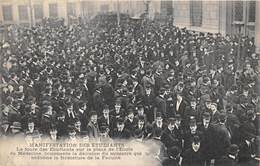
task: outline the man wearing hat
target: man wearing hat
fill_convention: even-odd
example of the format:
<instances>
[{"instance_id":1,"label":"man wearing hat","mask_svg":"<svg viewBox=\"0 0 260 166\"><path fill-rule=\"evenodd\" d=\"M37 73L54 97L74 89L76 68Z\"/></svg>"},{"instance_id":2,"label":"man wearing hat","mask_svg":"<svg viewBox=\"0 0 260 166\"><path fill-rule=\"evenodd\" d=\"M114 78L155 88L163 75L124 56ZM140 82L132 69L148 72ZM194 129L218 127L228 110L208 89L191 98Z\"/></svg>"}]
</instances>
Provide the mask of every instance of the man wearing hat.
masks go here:
<instances>
[{"instance_id":1,"label":"man wearing hat","mask_svg":"<svg viewBox=\"0 0 260 166\"><path fill-rule=\"evenodd\" d=\"M214 141L214 128L212 124L210 122L211 117L209 112L204 112L202 115L202 123L198 125L198 130L202 133L201 148L204 160L204 163L205 161L206 165L210 165L210 160L214 158L214 148L213 146L215 142Z\"/></svg>"},{"instance_id":2,"label":"man wearing hat","mask_svg":"<svg viewBox=\"0 0 260 166\"><path fill-rule=\"evenodd\" d=\"M179 161L180 163L180 156L181 150L180 148L176 146L171 146L173 147L169 147L167 150L168 156L167 160L166 158L162 163L163 166L180 166Z\"/></svg>"},{"instance_id":3,"label":"man wearing hat","mask_svg":"<svg viewBox=\"0 0 260 166\"><path fill-rule=\"evenodd\" d=\"M186 106L185 110L183 114L183 127L189 127L189 118L192 116L194 116L197 122L200 122L201 121L198 108L197 106L197 102L195 97L191 97L190 100L190 104Z\"/></svg>"},{"instance_id":4,"label":"man wearing hat","mask_svg":"<svg viewBox=\"0 0 260 166\"><path fill-rule=\"evenodd\" d=\"M162 115L161 112L157 112L156 115L155 120L152 124L153 135L155 135L155 131L156 131L160 130L161 132L160 137L163 131L164 131L167 126L163 121Z\"/></svg>"},{"instance_id":5,"label":"man wearing hat","mask_svg":"<svg viewBox=\"0 0 260 166\"><path fill-rule=\"evenodd\" d=\"M239 130L243 139L248 138L254 139L255 137L256 139L257 133L256 127L254 122L256 118L256 113L252 110L248 110L246 114L247 114L247 118L245 122L241 125Z\"/></svg>"},{"instance_id":6,"label":"man wearing hat","mask_svg":"<svg viewBox=\"0 0 260 166\"><path fill-rule=\"evenodd\" d=\"M190 147L192 143L193 138L194 136L198 136L198 137L202 138L202 134L203 134L202 132L198 130L197 123L195 117L191 116L189 122L189 128L186 130L185 131L183 135L184 143L184 149L186 149Z\"/></svg>"},{"instance_id":7,"label":"man wearing hat","mask_svg":"<svg viewBox=\"0 0 260 166\"><path fill-rule=\"evenodd\" d=\"M8 120L1 120L0 133L0 137L4 137L8 135L8 131L10 124Z\"/></svg>"},{"instance_id":8,"label":"man wearing hat","mask_svg":"<svg viewBox=\"0 0 260 166\"><path fill-rule=\"evenodd\" d=\"M100 137L100 133L99 128L97 121L97 113L95 111L91 111L90 114L90 121L87 126L87 128L88 134L90 139L94 140L99 138Z\"/></svg>"},{"instance_id":9,"label":"man wearing hat","mask_svg":"<svg viewBox=\"0 0 260 166\"><path fill-rule=\"evenodd\" d=\"M217 124L219 119L219 114L220 114L218 110L217 109L217 103L215 102L211 102L210 110L211 112L210 111L211 115L211 123L213 124Z\"/></svg>"},{"instance_id":10,"label":"man wearing hat","mask_svg":"<svg viewBox=\"0 0 260 166\"><path fill-rule=\"evenodd\" d=\"M65 119L66 123L70 123L73 122L76 117L77 116L73 106L73 103L70 101L69 100L66 104L66 106Z\"/></svg>"},{"instance_id":11,"label":"man wearing hat","mask_svg":"<svg viewBox=\"0 0 260 166\"><path fill-rule=\"evenodd\" d=\"M26 133L25 131L25 135L31 137L29 136L34 137L40 136L40 134L38 130L36 129L35 128L35 121L34 123L33 119L28 119Z\"/></svg>"},{"instance_id":12,"label":"man wearing hat","mask_svg":"<svg viewBox=\"0 0 260 166\"><path fill-rule=\"evenodd\" d=\"M155 99L155 104L156 108L155 109L155 115L157 111L158 112L161 112L164 119L165 118L167 117L166 110L166 101L164 97L165 95L165 88L160 88L159 94Z\"/></svg>"},{"instance_id":13,"label":"man wearing hat","mask_svg":"<svg viewBox=\"0 0 260 166\"><path fill-rule=\"evenodd\" d=\"M104 100L102 92L102 85L98 84L96 87L96 90L93 95L93 109L97 112L98 116L101 116L102 114L102 108L104 104Z\"/></svg>"},{"instance_id":14,"label":"man wearing hat","mask_svg":"<svg viewBox=\"0 0 260 166\"><path fill-rule=\"evenodd\" d=\"M117 126L114 130L110 131L110 134L108 134L112 137L110 138L117 139L129 139L131 137L131 133L125 128L124 120L122 118L118 118L120 119L117 119Z\"/></svg>"},{"instance_id":15,"label":"man wearing hat","mask_svg":"<svg viewBox=\"0 0 260 166\"><path fill-rule=\"evenodd\" d=\"M77 138L78 139L76 135L76 132L74 126L69 125L68 128L68 137L65 139L69 142L77 142Z\"/></svg>"},{"instance_id":16,"label":"man wearing hat","mask_svg":"<svg viewBox=\"0 0 260 166\"><path fill-rule=\"evenodd\" d=\"M125 115L125 111L122 107L120 98L117 98L115 101L114 109L112 111L111 109L111 114L114 118L118 119L119 118L123 118Z\"/></svg>"},{"instance_id":17,"label":"man wearing hat","mask_svg":"<svg viewBox=\"0 0 260 166\"><path fill-rule=\"evenodd\" d=\"M50 127L52 122L54 121L56 117L54 111L53 113L52 106L50 105L44 105L42 109L43 113L41 119L40 129L41 133L46 134L48 133Z\"/></svg>"},{"instance_id":18,"label":"man wearing hat","mask_svg":"<svg viewBox=\"0 0 260 166\"><path fill-rule=\"evenodd\" d=\"M231 104L227 104L226 106L227 118L226 125L231 135L231 143L236 144L238 144L240 140L239 135L239 130L241 123L240 125L240 121L236 114L234 112L234 106Z\"/></svg>"},{"instance_id":19,"label":"man wearing hat","mask_svg":"<svg viewBox=\"0 0 260 166\"><path fill-rule=\"evenodd\" d=\"M57 135L60 139L60 137L64 137L67 136L68 132L67 134L68 131L67 130L67 125L68 125L65 120L65 114L67 114L63 111L60 111L57 115L56 127L57 129Z\"/></svg>"},{"instance_id":20,"label":"man wearing hat","mask_svg":"<svg viewBox=\"0 0 260 166\"><path fill-rule=\"evenodd\" d=\"M225 113L221 113L219 116L219 118L218 122L215 127L215 134L214 132L215 139L214 137L215 142L214 146L216 147L214 149L215 153L215 159L217 159L227 154L229 146L230 146L231 142L231 135L229 131L226 126L226 123L227 117Z\"/></svg>"},{"instance_id":21,"label":"man wearing hat","mask_svg":"<svg viewBox=\"0 0 260 166\"><path fill-rule=\"evenodd\" d=\"M175 113L173 114L180 114L183 119L184 117L184 113L187 106L188 105L186 101L181 92L182 91L178 91L177 90L176 95L173 100L174 100L173 105L173 110L171 110Z\"/></svg>"},{"instance_id":22,"label":"man wearing hat","mask_svg":"<svg viewBox=\"0 0 260 166\"><path fill-rule=\"evenodd\" d=\"M133 133L137 123L137 121L139 119L135 118L134 113L134 112L133 108L128 108L128 112L125 122L125 128L131 133ZM112 128L112 131L115 127L116 129L116 124L114 128Z\"/></svg>"},{"instance_id":23,"label":"man wearing hat","mask_svg":"<svg viewBox=\"0 0 260 166\"><path fill-rule=\"evenodd\" d=\"M112 140L109 135L109 128L108 130L107 126L102 126L101 124L100 129L100 141L103 142L111 142Z\"/></svg>"},{"instance_id":24,"label":"man wearing hat","mask_svg":"<svg viewBox=\"0 0 260 166\"><path fill-rule=\"evenodd\" d=\"M25 137L25 135L22 131L22 126L20 122L14 121L10 127L11 131L10 129L11 133L10 131L10 136L14 137L23 138Z\"/></svg>"},{"instance_id":25,"label":"man wearing hat","mask_svg":"<svg viewBox=\"0 0 260 166\"><path fill-rule=\"evenodd\" d=\"M182 153L183 160L182 161L182 166L202 166L203 164L203 156L202 151L200 147L201 147L201 141L199 137L198 136L194 136L192 141L192 145Z\"/></svg>"},{"instance_id":26,"label":"man wearing hat","mask_svg":"<svg viewBox=\"0 0 260 166\"><path fill-rule=\"evenodd\" d=\"M138 104L137 109L137 116L136 114L135 119L139 119L139 117L143 117L145 121L146 124L147 122L147 117L145 113L144 112L144 106L142 104Z\"/></svg>"},{"instance_id":27,"label":"man wearing hat","mask_svg":"<svg viewBox=\"0 0 260 166\"><path fill-rule=\"evenodd\" d=\"M168 120L168 124L167 128L163 131L161 138L162 143L164 144L166 148L169 148L173 146L178 146L179 142L178 138L177 137L174 132L175 125L176 119L174 118L169 118Z\"/></svg>"},{"instance_id":28,"label":"man wearing hat","mask_svg":"<svg viewBox=\"0 0 260 166\"><path fill-rule=\"evenodd\" d=\"M184 134L184 129L181 122L182 122L182 119L180 114L177 114L173 117L175 118L175 122L174 133L176 136L178 140L178 145L181 149L183 146L183 140L184 142L183 138Z\"/></svg>"},{"instance_id":29,"label":"man wearing hat","mask_svg":"<svg viewBox=\"0 0 260 166\"><path fill-rule=\"evenodd\" d=\"M153 111L154 107L155 95L153 90L152 89L150 84L149 84L147 85L146 85L144 93L142 96L142 99L141 99L145 108L145 114L146 112L148 122L151 123L154 121L154 109Z\"/></svg>"},{"instance_id":30,"label":"man wearing hat","mask_svg":"<svg viewBox=\"0 0 260 166\"><path fill-rule=\"evenodd\" d=\"M79 101L78 105L78 109L75 111L76 115L76 117L78 117L81 123L81 126L83 130L85 130L88 123L88 118L89 110L87 108L87 104L85 102L81 101Z\"/></svg>"},{"instance_id":31,"label":"man wearing hat","mask_svg":"<svg viewBox=\"0 0 260 166\"><path fill-rule=\"evenodd\" d=\"M231 144L229 148L228 149L228 154L224 156L223 156L219 159L215 160L215 164L213 165L218 166L238 166L238 159L239 147L235 144Z\"/></svg>"},{"instance_id":32,"label":"man wearing hat","mask_svg":"<svg viewBox=\"0 0 260 166\"><path fill-rule=\"evenodd\" d=\"M115 119L112 115L111 117L109 107L108 105L104 105L103 111L102 115L98 118L98 125L101 126L105 126L109 129L113 130L114 126L115 128L114 123Z\"/></svg>"}]
</instances>

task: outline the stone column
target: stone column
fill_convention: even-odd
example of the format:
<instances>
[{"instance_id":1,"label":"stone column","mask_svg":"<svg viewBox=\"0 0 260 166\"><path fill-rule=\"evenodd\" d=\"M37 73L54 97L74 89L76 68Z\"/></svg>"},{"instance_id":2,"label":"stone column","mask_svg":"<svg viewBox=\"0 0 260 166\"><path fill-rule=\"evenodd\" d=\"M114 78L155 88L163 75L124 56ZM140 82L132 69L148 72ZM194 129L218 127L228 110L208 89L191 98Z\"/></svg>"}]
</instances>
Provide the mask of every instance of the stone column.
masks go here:
<instances>
[{"instance_id":1,"label":"stone column","mask_svg":"<svg viewBox=\"0 0 260 166\"><path fill-rule=\"evenodd\" d=\"M256 13L255 17L256 15L255 20L255 38L256 52L259 53L260 53L260 1L257 0L256 3Z\"/></svg>"}]
</instances>

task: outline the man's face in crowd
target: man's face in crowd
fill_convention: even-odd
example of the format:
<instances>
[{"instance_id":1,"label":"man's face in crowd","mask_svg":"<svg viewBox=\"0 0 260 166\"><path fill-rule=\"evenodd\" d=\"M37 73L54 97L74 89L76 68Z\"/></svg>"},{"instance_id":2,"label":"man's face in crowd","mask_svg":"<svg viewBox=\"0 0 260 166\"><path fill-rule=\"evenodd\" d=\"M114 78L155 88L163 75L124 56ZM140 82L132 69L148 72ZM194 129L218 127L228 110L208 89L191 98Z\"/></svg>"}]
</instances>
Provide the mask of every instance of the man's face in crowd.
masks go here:
<instances>
[{"instance_id":1,"label":"man's face in crowd","mask_svg":"<svg viewBox=\"0 0 260 166\"><path fill-rule=\"evenodd\" d=\"M120 111L121 105L122 104L116 103L115 108L116 111Z\"/></svg>"},{"instance_id":2,"label":"man's face in crowd","mask_svg":"<svg viewBox=\"0 0 260 166\"><path fill-rule=\"evenodd\" d=\"M75 131L71 131L70 133L69 131L69 136L72 140L73 139L76 137L76 132Z\"/></svg>"},{"instance_id":3,"label":"man's face in crowd","mask_svg":"<svg viewBox=\"0 0 260 166\"><path fill-rule=\"evenodd\" d=\"M52 115L53 111L52 110L52 106L48 106L47 114Z\"/></svg>"},{"instance_id":4,"label":"man's face in crowd","mask_svg":"<svg viewBox=\"0 0 260 166\"><path fill-rule=\"evenodd\" d=\"M248 70L251 69L251 66L248 62L245 67L247 71Z\"/></svg>"},{"instance_id":5,"label":"man's face in crowd","mask_svg":"<svg viewBox=\"0 0 260 166\"><path fill-rule=\"evenodd\" d=\"M95 124L97 123L97 115L92 115L91 118L91 122Z\"/></svg>"},{"instance_id":6,"label":"man's face in crowd","mask_svg":"<svg viewBox=\"0 0 260 166\"><path fill-rule=\"evenodd\" d=\"M33 122L29 122L31 123L28 123L28 130L32 133L34 130L34 126L35 126Z\"/></svg>"},{"instance_id":7,"label":"man's face in crowd","mask_svg":"<svg viewBox=\"0 0 260 166\"><path fill-rule=\"evenodd\" d=\"M252 101L255 103L258 103L259 99L259 97L255 97L253 99L252 97Z\"/></svg>"},{"instance_id":8,"label":"man's face in crowd","mask_svg":"<svg viewBox=\"0 0 260 166\"><path fill-rule=\"evenodd\" d=\"M125 125L123 124L125 123L117 123L117 127L119 131L122 131L123 130Z\"/></svg>"},{"instance_id":9,"label":"man's face in crowd","mask_svg":"<svg viewBox=\"0 0 260 166\"><path fill-rule=\"evenodd\" d=\"M138 111L138 115L143 115L144 113L144 108L139 108Z\"/></svg>"},{"instance_id":10,"label":"man's face in crowd","mask_svg":"<svg viewBox=\"0 0 260 166\"><path fill-rule=\"evenodd\" d=\"M196 82L194 81L191 82L191 87L195 87L196 86Z\"/></svg>"},{"instance_id":11,"label":"man's face in crowd","mask_svg":"<svg viewBox=\"0 0 260 166\"><path fill-rule=\"evenodd\" d=\"M56 140L57 136L57 130L55 128L54 130L50 130L50 135L52 140Z\"/></svg>"},{"instance_id":12,"label":"man's face in crowd","mask_svg":"<svg viewBox=\"0 0 260 166\"><path fill-rule=\"evenodd\" d=\"M211 102L206 101L205 105L206 107L206 108L210 109L211 107Z\"/></svg>"},{"instance_id":13,"label":"man's face in crowd","mask_svg":"<svg viewBox=\"0 0 260 166\"><path fill-rule=\"evenodd\" d=\"M243 93L243 95L247 97L249 93L248 90L244 90Z\"/></svg>"},{"instance_id":14,"label":"man's face in crowd","mask_svg":"<svg viewBox=\"0 0 260 166\"><path fill-rule=\"evenodd\" d=\"M133 114L132 112L128 114L128 118L132 120L134 119L134 112Z\"/></svg>"},{"instance_id":15,"label":"man's face in crowd","mask_svg":"<svg viewBox=\"0 0 260 166\"><path fill-rule=\"evenodd\" d=\"M192 108L194 108L192 109L196 108L197 103L195 102L197 101L191 101L190 103Z\"/></svg>"},{"instance_id":16,"label":"man's face in crowd","mask_svg":"<svg viewBox=\"0 0 260 166\"><path fill-rule=\"evenodd\" d=\"M170 131L174 130L175 126L175 122L173 123L169 123L168 128Z\"/></svg>"},{"instance_id":17,"label":"man's face in crowd","mask_svg":"<svg viewBox=\"0 0 260 166\"><path fill-rule=\"evenodd\" d=\"M193 142L192 145L193 150L196 152L200 149L200 142L197 143Z\"/></svg>"},{"instance_id":18,"label":"man's face in crowd","mask_svg":"<svg viewBox=\"0 0 260 166\"><path fill-rule=\"evenodd\" d=\"M101 132L100 135L101 138L107 138L108 137L108 133L106 132Z\"/></svg>"},{"instance_id":19,"label":"man's face in crowd","mask_svg":"<svg viewBox=\"0 0 260 166\"><path fill-rule=\"evenodd\" d=\"M217 106L214 104L212 104L211 103L210 108L212 111L216 111L217 110Z\"/></svg>"},{"instance_id":20,"label":"man's face in crowd","mask_svg":"<svg viewBox=\"0 0 260 166\"><path fill-rule=\"evenodd\" d=\"M4 123L6 124L1 124L1 127L5 133L7 132L9 125L10 124Z\"/></svg>"},{"instance_id":21,"label":"man's face in crowd","mask_svg":"<svg viewBox=\"0 0 260 166\"><path fill-rule=\"evenodd\" d=\"M103 115L106 117L110 116L109 115L109 109L104 109L103 111Z\"/></svg>"},{"instance_id":22,"label":"man's face in crowd","mask_svg":"<svg viewBox=\"0 0 260 166\"><path fill-rule=\"evenodd\" d=\"M176 126L180 126L181 124L181 120L179 119L177 119L175 123Z\"/></svg>"},{"instance_id":23,"label":"man's face in crowd","mask_svg":"<svg viewBox=\"0 0 260 166\"><path fill-rule=\"evenodd\" d=\"M58 117L58 120L63 121L65 120L65 115L61 115L63 116Z\"/></svg>"},{"instance_id":24,"label":"man's face in crowd","mask_svg":"<svg viewBox=\"0 0 260 166\"><path fill-rule=\"evenodd\" d=\"M74 124L76 130L80 132L81 130L81 123L82 122L78 121Z\"/></svg>"},{"instance_id":25,"label":"man's face in crowd","mask_svg":"<svg viewBox=\"0 0 260 166\"><path fill-rule=\"evenodd\" d=\"M163 121L162 117L156 117L155 121L158 123L161 123Z\"/></svg>"},{"instance_id":26,"label":"man's face in crowd","mask_svg":"<svg viewBox=\"0 0 260 166\"><path fill-rule=\"evenodd\" d=\"M73 111L73 106L71 105L66 109L70 112Z\"/></svg>"},{"instance_id":27,"label":"man's face in crowd","mask_svg":"<svg viewBox=\"0 0 260 166\"><path fill-rule=\"evenodd\" d=\"M138 122L138 126L143 126L145 122L143 121L145 120L139 120Z\"/></svg>"},{"instance_id":28,"label":"man's face in crowd","mask_svg":"<svg viewBox=\"0 0 260 166\"><path fill-rule=\"evenodd\" d=\"M151 88L147 88L145 89L146 93L146 94L150 94L151 92Z\"/></svg>"},{"instance_id":29,"label":"man's face in crowd","mask_svg":"<svg viewBox=\"0 0 260 166\"><path fill-rule=\"evenodd\" d=\"M195 125L191 125L190 128L191 132L196 132L197 128L197 127L196 123Z\"/></svg>"},{"instance_id":30,"label":"man's face in crowd","mask_svg":"<svg viewBox=\"0 0 260 166\"><path fill-rule=\"evenodd\" d=\"M5 106L2 111L4 111L2 112L6 115L8 115L9 111L9 108L6 106Z\"/></svg>"},{"instance_id":31,"label":"man's face in crowd","mask_svg":"<svg viewBox=\"0 0 260 166\"><path fill-rule=\"evenodd\" d=\"M165 95L169 95L171 91L169 90L171 89L166 89L165 94Z\"/></svg>"},{"instance_id":32,"label":"man's face in crowd","mask_svg":"<svg viewBox=\"0 0 260 166\"><path fill-rule=\"evenodd\" d=\"M203 124L205 125L209 125L210 121L210 118L203 118Z\"/></svg>"}]
</instances>

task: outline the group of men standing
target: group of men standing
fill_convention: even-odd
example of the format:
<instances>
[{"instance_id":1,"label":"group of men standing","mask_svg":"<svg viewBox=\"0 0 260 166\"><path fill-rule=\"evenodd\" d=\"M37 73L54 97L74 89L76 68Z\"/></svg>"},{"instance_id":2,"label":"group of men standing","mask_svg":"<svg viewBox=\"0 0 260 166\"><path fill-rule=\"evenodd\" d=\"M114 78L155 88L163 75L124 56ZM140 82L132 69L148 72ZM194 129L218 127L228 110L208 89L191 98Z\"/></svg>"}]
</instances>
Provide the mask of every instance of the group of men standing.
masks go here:
<instances>
[{"instance_id":1,"label":"group of men standing","mask_svg":"<svg viewBox=\"0 0 260 166\"><path fill-rule=\"evenodd\" d=\"M68 26L56 26L47 20L40 25L30 28L18 28L15 33L10 33L7 41L0 43L1 49L1 107L0 120L1 124L0 135L2 139L13 137L21 137L31 141L40 139L75 141L82 139L94 141L132 140L140 142L144 142L152 140L161 146L158 156L158 163L162 165L200 166L209 165L221 166L256 165L259 160L259 63L259 54L255 53L253 41L247 37L243 38L243 47L239 57L240 63L237 63L238 55L238 38L234 36L221 36L220 34L200 33L193 32L170 25L164 25L151 21L141 24L134 22L128 22L118 26L112 22L106 22L106 25L81 23Z\"/></svg>"}]
</instances>

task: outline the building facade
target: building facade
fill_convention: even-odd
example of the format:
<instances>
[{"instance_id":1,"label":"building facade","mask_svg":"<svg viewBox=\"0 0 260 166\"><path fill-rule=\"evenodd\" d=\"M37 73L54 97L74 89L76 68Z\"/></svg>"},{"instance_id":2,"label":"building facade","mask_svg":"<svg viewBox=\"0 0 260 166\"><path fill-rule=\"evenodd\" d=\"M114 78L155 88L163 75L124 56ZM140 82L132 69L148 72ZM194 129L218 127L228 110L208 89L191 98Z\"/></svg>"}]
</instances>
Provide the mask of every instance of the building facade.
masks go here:
<instances>
[{"instance_id":1,"label":"building facade","mask_svg":"<svg viewBox=\"0 0 260 166\"><path fill-rule=\"evenodd\" d=\"M255 44L257 47L257 52L260 53L260 1L258 0L243 1L239 0L235 1L222 1L205 1L198 0L194 1L174 1L174 17L174 23L176 26L185 27L188 29L196 31L203 32L220 33L224 35L229 34L238 34L250 36L255 38Z\"/></svg>"},{"instance_id":2,"label":"building facade","mask_svg":"<svg viewBox=\"0 0 260 166\"><path fill-rule=\"evenodd\" d=\"M56 17L61 17L65 19L66 24L70 18L82 16L80 17L91 18L99 13L114 12L128 13L131 16L139 16L144 13L147 7L146 3L149 3L149 17L152 19L155 13L160 13L160 0L138 0L140 1L132 0L122 0L124 1L116 0L0 0L0 24L4 25L12 24L16 24L25 25L34 24L38 22L43 18Z\"/></svg>"}]
</instances>

